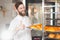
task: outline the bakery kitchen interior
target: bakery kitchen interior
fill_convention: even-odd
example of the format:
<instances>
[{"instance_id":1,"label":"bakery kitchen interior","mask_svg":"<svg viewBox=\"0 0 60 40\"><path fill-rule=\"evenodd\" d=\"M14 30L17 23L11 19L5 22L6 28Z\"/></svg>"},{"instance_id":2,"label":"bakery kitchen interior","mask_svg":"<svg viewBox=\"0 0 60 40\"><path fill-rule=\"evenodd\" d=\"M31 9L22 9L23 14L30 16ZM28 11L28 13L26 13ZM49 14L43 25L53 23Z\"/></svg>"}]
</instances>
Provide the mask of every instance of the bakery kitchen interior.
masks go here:
<instances>
[{"instance_id":1,"label":"bakery kitchen interior","mask_svg":"<svg viewBox=\"0 0 60 40\"><path fill-rule=\"evenodd\" d=\"M9 27L10 23L14 18L15 16L16 18L17 14L14 7L14 4L19 1L22 1L23 3L26 7L26 16L28 16L31 20L32 24L29 28L31 29L31 33L32 37L31 35L32 39L33 40L60 40L60 0L0 0L0 40L2 40L6 39L6 35L9 35L7 34L8 32L7 31Z\"/></svg>"}]
</instances>

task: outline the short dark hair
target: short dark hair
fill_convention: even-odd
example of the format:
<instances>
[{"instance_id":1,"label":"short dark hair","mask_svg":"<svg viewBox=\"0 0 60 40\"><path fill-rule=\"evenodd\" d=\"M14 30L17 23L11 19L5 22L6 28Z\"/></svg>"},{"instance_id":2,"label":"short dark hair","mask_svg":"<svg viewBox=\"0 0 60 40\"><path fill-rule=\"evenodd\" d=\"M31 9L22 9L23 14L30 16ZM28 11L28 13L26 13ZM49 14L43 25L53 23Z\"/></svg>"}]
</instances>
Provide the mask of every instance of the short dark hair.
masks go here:
<instances>
[{"instance_id":1,"label":"short dark hair","mask_svg":"<svg viewBox=\"0 0 60 40\"><path fill-rule=\"evenodd\" d=\"M15 5L16 9L18 9L19 5L22 4L24 4L20 1L16 2Z\"/></svg>"}]
</instances>

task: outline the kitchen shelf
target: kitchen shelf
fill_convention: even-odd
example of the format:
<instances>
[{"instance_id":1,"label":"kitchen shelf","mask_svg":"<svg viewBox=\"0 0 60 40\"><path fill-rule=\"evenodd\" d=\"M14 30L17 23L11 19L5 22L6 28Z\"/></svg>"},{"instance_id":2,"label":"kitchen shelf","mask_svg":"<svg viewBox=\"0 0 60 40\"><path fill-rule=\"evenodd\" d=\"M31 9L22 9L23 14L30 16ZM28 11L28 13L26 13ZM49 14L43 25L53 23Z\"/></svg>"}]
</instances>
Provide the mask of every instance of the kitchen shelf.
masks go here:
<instances>
[{"instance_id":1,"label":"kitchen shelf","mask_svg":"<svg viewBox=\"0 0 60 40\"><path fill-rule=\"evenodd\" d=\"M60 20L60 18L54 19L50 18L46 18L46 20Z\"/></svg>"},{"instance_id":2,"label":"kitchen shelf","mask_svg":"<svg viewBox=\"0 0 60 40\"><path fill-rule=\"evenodd\" d=\"M56 40L60 40L60 39L54 38L45 37L45 39Z\"/></svg>"},{"instance_id":3,"label":"kitchen shelf","mask_svg":"<svg viewBox=\"0 0 60 40\"><path fill-rule=\"evenodd\" d=\"M41 31L43 31L38 29L33 29L31 30Z\"/></svg>"},{"instance_id":4,"label":"kitchen shelf","mask_svg":"<svg viewBox=\"0 0 60 40\"><path fill-rule=\"evenodd\" d=\"M60 24L59 21L60 21L60 15L59 15L60 14L60 5L57 3L57 1L54 2L45 2L46 0L42 0L42 2L40 2L41 4L39 8L38 3L36 3L35 2L30 4L34 4L34 5L32 5L34 8L35 6L38 8L39 12L41 15L40 15L41 23L42 23L42 27L41 28L42 28L42 30L39 30L39 29L32 29L33 30L41 31L42 32L42 39L44 39L45 38L46 40L60 40L60 39L56 39L56 38L48 38L48 37L44 37L45 33L46 32L47 35L48 33L50 34L50 33L53 33L53 34L60 34L60 31L59 30L58 31L55 31L53 30L54 32L51 32L51 31L45 31L44 26L49 26L49 27L53 27L54 30L54 27L60 27L58 24ZM34 5L36 5L34 6ZM37 0L38 1L38 0ZM56 3L55 2L56 2ZM28 3L27 3L28 4ZM58 5L57 4L58 4ZM50 29L49 29L50 30Z\"/></svg>"},{"instance_id":5,"label":"kitchen shelf","mask_svg":"<svg viewBox=\"0 0 60 40\"><path fill-rule=\"evenodd\" d=\"M50 13L54 14L58 12L56 12L43 12L46 14L52 14ZM60 12L59 11L59 13L60 13Z\"/></svg>"},{"instance_id":6,"label":"kitchen shelf","mask_svg":"<svg viewBox=\"0 0 60 40\"><path fill-rule=\"evenodd\" d=\"M46 25L44 26L53 27L60 27L59 25Z\"/></svg>"},{"instance_id":7,"label":"kitchen shelf","mask_svg":"<svg viewBox=\"0 0 60 40\"><path fill-rule=\"evenodd\" d=\"M46 31L44 32L49 33L58 34L56 33L60 34L60 30L59 32L57 32Z\"/></svg>"},{"instance_id":8,"label":"kitchen shelf","mask_svg":"<svg viewBox=\"0 0 60 40\"><path fill-rule=\"evenodd\" d=\"M55 7L55 4L54 6L50 5L52 6L47 5L49 6L43 6L46 7Z\"/></svg>"}]
</instances>

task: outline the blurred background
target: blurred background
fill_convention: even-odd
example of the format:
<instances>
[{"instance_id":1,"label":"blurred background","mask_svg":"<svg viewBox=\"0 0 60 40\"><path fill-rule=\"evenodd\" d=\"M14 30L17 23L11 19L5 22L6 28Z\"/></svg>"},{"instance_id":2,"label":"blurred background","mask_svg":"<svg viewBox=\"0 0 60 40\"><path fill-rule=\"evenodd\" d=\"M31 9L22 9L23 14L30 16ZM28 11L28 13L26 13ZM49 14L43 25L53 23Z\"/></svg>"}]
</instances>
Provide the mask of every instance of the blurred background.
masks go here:
<instances>
[{"instance_id":1,"label":"blurred background","mask_svg":"<svg viewBox=\"0 0 60 40\"><path fill-rule=\"evenodd\" d=\"M22 1L23 3L26 6L26 15L29 16L32 21L33 24L35 24L33 27L36 26L37 27L39 23L39 25L42 25L42 27L41 26L39 26L40 27L40 29L38 28L37 29L39 29L39 30L32 29L32 40L60 40L60 0L0 0L0 40L2 40L3 39L3 37L1 37L2 34L5 34L5 33L9 27L9 25L13 18L17 15L15 11L14 4L15 4L15 2L17 2L17 1ZM6 35L4 37L6 37ZM37 26L36 25L37 25ZM53 36L52 36L53 35ZM58 36L59 35L59 36Z\"/></svg>"}]
</instances>

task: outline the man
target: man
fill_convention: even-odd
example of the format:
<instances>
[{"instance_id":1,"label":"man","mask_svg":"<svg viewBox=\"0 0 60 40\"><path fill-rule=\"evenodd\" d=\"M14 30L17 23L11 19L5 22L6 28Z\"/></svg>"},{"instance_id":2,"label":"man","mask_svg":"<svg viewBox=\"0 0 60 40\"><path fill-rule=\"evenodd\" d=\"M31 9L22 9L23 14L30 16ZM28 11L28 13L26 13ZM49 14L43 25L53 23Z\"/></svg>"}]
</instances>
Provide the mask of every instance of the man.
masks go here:
<instances>
[{"instance_id":1,"label":"man","mask_svg":"<svg viewBox=\"0 0 60 40\"><path fill-rule=\"evenodd\" d=\"M30 19L26 16L26 10L22 2L16 2L15 6L17 14L18 14L12 21L10 24L8 31L9 31L10 35L9 39L10 37L10 39L19 40L31 40L31 29L27 28L31 25L31 23Z\"/></svg>"}]
</instances>

